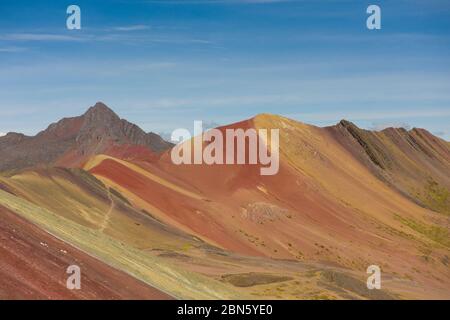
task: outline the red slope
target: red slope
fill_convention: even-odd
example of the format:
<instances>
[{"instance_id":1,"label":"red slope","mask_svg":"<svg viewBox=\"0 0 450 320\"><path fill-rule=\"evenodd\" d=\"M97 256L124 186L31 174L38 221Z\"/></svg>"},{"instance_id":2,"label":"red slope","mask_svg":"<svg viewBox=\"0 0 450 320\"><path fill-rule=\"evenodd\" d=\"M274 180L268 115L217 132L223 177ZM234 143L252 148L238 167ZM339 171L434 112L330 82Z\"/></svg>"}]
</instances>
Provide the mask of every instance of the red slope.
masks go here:
<instances>
[{"instance_id":1,"label":"red slope","mask_svg":"<svg viewBox=\"0 0 450 320\"><path fill-rule=\"evenodd\" d=\"M113 160L105 160L100 164L89 171L96 176L105 177L136 195L161 211L167 214L171 218L187 228L195 234L206 238L220 245L224 244L223 239L226 239L226 248L239 252L251 254L257 254L259 253L244 242L237 241L235 238L224 225L222 219L229 216L229 209L220 204L207 199L201 200L190 198L160 184L144 176ZM214 217L203 215L203 214L213 212L218 214ZM165 217L157 216L164 220ZM155 212L150 213L157 215Z\"/></svg>"},{"instance_id":2,"label":"red slope","mask_svg":"<svg viewBox=\"0 0 450 320\"><path fill-rule=\"evenodd\" d=\"M0 207L0 267L0 299L171 299L167 295L133 278L122 272L110 267L46 233L3 207ZM74 264L80 266L82 275L81 284L81 290L67 290L66 285L67 273L65 273L68 266Z\"/></svg>"}]
</instances>

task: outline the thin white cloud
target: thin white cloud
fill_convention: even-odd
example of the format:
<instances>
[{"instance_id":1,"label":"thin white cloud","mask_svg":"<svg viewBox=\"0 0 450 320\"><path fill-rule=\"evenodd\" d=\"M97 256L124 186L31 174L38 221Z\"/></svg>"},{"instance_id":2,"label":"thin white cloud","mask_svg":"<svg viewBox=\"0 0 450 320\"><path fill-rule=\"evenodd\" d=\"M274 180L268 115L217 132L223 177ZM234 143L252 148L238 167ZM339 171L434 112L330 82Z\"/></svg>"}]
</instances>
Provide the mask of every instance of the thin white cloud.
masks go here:
<instances>
[{"instance_id":1,"label":"thin white cloud","mask_svg":"<svg viewBox=\"0 0 450 320\"><path fill-rule=\"evenodd\" d=\"M160 70L175 68L177 64L171 61L155 61L151 62L142 60L131 61L123 60L105 60L101 61L89 61L83 62L75 61L68 65L65 61L55 61L51 63L41 64L36 65L32 63L20 65L14 65L2 67L2 72L0 76L0 80L7 79L21 79L25 76L30 78L33 77L39 77L46 73L48 77L64 77L64 75L71 74L74 78L75 76L82 77L108 77L143 74ZM55 90L55 88L48 87L49 90ZM2 110L0 110L0 115L2 114Z\"/></svg>"},{"instance_id":2,"label":"thin white cloud","mask_svg":"<svg viewBox=\"0 0 450 320\"><path fill-rule=\"evenodd\" d=\"M114 27L111 29L118 31L122 31L126 32L131 31L138 31L147 30L151 28L151 27L147 25L144 25L140 24L142 25L138 25L122 26Z\"/></svg>"},{"instance_id":3,"label":"thin white cloud","mask_svg":"<svg viewBox=\"0 0 450 320\"><path fill-rule=\"evenodd\" d=\"M140 30L144 27L143 25L141 26L119 27L117 28L122 28L122 33L117 30L117 33L89 34L83 34L78 36L74 36L62 34L36 33L17 33L0 35L0 41L23 42L69 42L73 41L78 42L90 42L95 41L112 42L140 44L147 43L156 43L182 45L185 44L210 45L214 43L211 40L191 38L180 36L156 36L140 35L124 31Z\"/></svg>"},{"instance_id":4,"label":"thin white cloud","mask_svg":"<svg viewBox=\"0 0 450 320\"><path fill-rule=\"evenodd\" d=\"M15 33L11 34L0 35L0 40L7 41L84 41L87 40L81 37L57 34L30 33Z\"/></svg>"},{"instance_id":5,"label":"thin white cloud","mask_svg":"<svg viewBox=\"0 0 450 320\"><path fill-rule=\"evenodd\" d=\"M273 95L265 95L227 96L205 97L179 98L170 98L172 97L154 99L146 103L145 106L151 106L154 108L165 108L188 107L207 107L230 106L234 106L238 107L257 104L284 103L298 103L302 101L302 97L275 94Z\"/></svg>"},{"instance_id":6,"label":"thin white cloud","mask_svg":"<svg viewBox=\"0 0 450 320\"><path fill-rule=\"evenodd\" d=\"M0 47L0 53L15 53L22 52L27 50L27 48L21 47L9 46L11 47Z\"/></svg>"}]
</instances>

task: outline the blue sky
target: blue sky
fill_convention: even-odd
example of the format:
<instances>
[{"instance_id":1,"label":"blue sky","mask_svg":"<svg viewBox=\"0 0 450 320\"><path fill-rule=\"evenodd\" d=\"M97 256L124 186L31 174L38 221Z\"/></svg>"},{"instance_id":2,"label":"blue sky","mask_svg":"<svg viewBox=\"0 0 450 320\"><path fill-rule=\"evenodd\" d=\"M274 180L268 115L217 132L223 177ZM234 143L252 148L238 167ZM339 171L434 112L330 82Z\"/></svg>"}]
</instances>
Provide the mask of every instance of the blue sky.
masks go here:
<instances>
[{"instance_id":1,"label":"blue sky","mask_svg":"<svg viewBox=\"0 0 450 320\"><path fill-rule=\"evenodd\" d=\"M60 118L80 114L97 101L103 101L121 116L137 124L147 131L168 132L180 127L192 128L194 120L202 120L211 124L227 124L264 112L280 114L305 122L322 126L334 124L344 117L365 128L378 129L389 126L423 127L450 141L450 2L438 0L355 1L281 0L132 0L90 1L2 0L0 4L0 133L15 131L34 134ZM366 8L371 4L380 5L382 12L382 29L371 31L366 28ZM82 30L66 30L66 9L71 3L81 7Z\"/></svg>"}]
</instances>

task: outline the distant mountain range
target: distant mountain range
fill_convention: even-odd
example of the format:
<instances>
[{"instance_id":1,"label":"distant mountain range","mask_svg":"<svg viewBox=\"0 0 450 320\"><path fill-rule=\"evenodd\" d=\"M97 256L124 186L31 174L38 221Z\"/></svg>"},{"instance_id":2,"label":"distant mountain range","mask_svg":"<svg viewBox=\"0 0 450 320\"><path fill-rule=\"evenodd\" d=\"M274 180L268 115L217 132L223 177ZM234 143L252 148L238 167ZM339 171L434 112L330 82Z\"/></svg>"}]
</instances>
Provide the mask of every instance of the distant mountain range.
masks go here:
<instances>
[{"instance_id":1,"label":"distant mountain range","mask_svg":"<svg viewBox=\"0 0 450 320\"><path fill-rule=\"evenodd\" d=\"M173 165L170 156L172 144L120 118L104 104L98 103L80 117L63 119L32 138L12 132L0 138L0 241L0 289L0 298L125 298L250 299L254 298L289 299L363 299L450 298L449 264L450 260L450 144L423 129L389 128L379 132L364 130L345 120L332 127L320 128L279 116L265 114L221 128L280 129L280 172L273 176L261 176L257 165ZM64 286L65 269L69 263L82 264L89 284L83 292L68 291ZM368 290L366 268L377 264L382 270L382 290Z\"/></svg>"}]
</instances>

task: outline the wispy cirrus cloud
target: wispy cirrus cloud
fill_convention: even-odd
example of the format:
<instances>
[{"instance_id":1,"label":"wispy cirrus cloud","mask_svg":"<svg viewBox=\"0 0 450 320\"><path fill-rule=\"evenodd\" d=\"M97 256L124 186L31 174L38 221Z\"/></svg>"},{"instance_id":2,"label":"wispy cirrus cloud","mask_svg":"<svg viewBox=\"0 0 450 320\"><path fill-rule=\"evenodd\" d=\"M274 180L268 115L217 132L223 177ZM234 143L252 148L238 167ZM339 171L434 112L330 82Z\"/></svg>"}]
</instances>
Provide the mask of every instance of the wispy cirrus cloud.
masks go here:
<instances>
[{"instance_id":1,"label":"wispy cirrus cloud","mask_svg":"<svg viewBox=\"0 0 450 320\"><path fill-rule=\"evenodd\" d=\"M149 30L151 27L148 25L138 24L140 25L119 26L111 28L114 29L112 30L127 32L132 31L136 31Z\"/></svg>"},{"instance_id":2,"label":"wispy cirrus cloud","mask_svg":"<svg viewBox=\"0 0 450 320\"><path fill-rule=\"evenodd\" d=\"M27 48L22 47L10 46L8 47L0 47L0 53L15 53L22 52L27 50Z\"/></svg>"},{"instance_id":3,"label":"wispy cirrus cloud","mask_svg":"<svg viewBox=\"0 0 450 320\"><path fill-rule=\"evenodd\" d=\"M141 44L145 43L176 44L180 45L185 44L191 44L206 45L215 44L209 39L191 38L187 36L179 35L160 35L134 34L126 31L132 31L145 30L151 26L143 25L135 25L133 26L118 27L109 30L117 31L110 33L100 32L90 33L86 33L75 36L63 34L37 33L20 33L0 34L0 41L17 42L15 43L26 42L90 42L94 41L126 43ZM5 52L19 51L19 47L5 47Z\"/></svg>"},{"instance_id":4,"label":"wispy cirrus cloud","mask_svg":"<svg viewBox=\"0 0 450 320\"><path fill-rule=\"evenodd\" d=\"M170 61L150 61L136 60L132 61L114 60L105 60L100 62L79 62L73 61L70 65L62 61L54 61L51 63L43 63L39 65L28 64L7 66L2 67L2 72L0 80L4 77L9 79L9 81L21 79L25 76L29 78L39 77L45 73L48 80L52 77L61 77L69 72L72 76L83 77L110 77L127 75L146 74L157 71L172 69L178 65L174 62ZM2 116L4 110L0 110L0 116ZM0 94L2 93L0 88Z\"/></svg>"},{"instance_id":5,"label":"wispy cirrus cloud","mask_svg":"<svg viewBox=\"0 0 450 320\"><path fill-rule=\"evenodd\" d=\"M202 97L180 98L172 98L172 97L152 99L146 102L143 107L152 106L152 108L174 108L181 107L186 108L193 107L195 108L231 106L244 106L258 104L265 104L277 102L292 102L298 102L302 101L302 97L298 96L288 96L273 94L275 95L249 95L227 96Z\"/></svg>"},{"instance_id":6,"label":"wispy cirrus cloud","mask_svg":"<svg viewBox=\"0 0 450 320\"><path fill-rule=\"evenodd\" d=\"M37 33L12 33L8 34L0 35L0 40L5 41L83 41L87 40L86 38L59 34Z\"/></svg>"}]
</instances>

